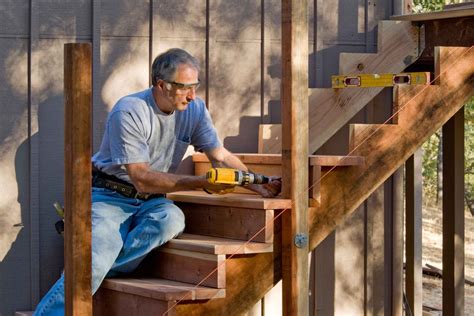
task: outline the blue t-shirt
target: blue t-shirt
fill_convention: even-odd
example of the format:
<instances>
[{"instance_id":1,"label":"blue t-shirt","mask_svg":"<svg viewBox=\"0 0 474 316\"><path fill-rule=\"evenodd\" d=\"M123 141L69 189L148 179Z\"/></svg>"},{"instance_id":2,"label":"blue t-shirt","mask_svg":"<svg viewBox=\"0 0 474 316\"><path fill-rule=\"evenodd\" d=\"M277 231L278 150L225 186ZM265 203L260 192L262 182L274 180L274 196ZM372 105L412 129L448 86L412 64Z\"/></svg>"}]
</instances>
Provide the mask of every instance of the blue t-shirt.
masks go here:
<instances>
[{"instance_id":1,"label":"blue t-shirt","mask_svg":"<svg viewBox=\"0 0 474 316\"><path fill-rule=\"evenodd\" d=\"M116 176L126 181L131 182L123 164L148 162L152 170L172 173L176 171L189 145L193 145L197 151L207 151L222 146L219 140L208 111L203 100L197 98L190 103L185 111L175 111L169 115L161 111L156 104L152 94L152 87L143 91L121 98L108 115L105 131L99 151L92 158L93 164L105 173Z\"/></svg>"}]
</instances>

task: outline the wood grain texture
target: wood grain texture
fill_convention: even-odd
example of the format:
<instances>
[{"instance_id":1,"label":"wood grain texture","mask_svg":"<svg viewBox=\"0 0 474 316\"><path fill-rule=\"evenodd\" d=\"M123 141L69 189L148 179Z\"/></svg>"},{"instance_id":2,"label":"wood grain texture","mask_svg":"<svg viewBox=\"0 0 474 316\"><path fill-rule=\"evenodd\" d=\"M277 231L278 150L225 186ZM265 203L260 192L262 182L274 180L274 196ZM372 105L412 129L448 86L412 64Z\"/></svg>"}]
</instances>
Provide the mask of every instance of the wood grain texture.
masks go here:
<instances>
[{"instance_id":1,"label":"wood grain texture","mask_svg":"<svg viewBox=\"0 0 474 316\"><path fill-rule=\"evenodd\" d=\"M253 237L255 238L251 241L258 242L269 243L273 241L273 217L274 211L269 209L265 210L250 208L246 208L226 206L222 206L204 205L188 203L176 203L183 211L185 215L185 232L188 233L248 241Z\"/></svg>"},{"instance_id":2,"label":"wood grain texture","mask_svg":"<svg viewBox=\"0 0 474 316\"><path fill-rule=\"evenodd\" d=\"M236 208L248 208L262 210L284 209L291 208L291 202L289 199L271 198L263 198L258 196L245 194L232 193L221 195L214 194L212 195L202 191L179 191L181 192L169 193L166 197L176 202L192 203L217 206L224 206Z\"/></svg>"},{"instance_id":3,"label":"wood grain texture","mask_svg":"<svg viewBox=\"0 0 474 316\"><path fill-rule=\"evenodd\" d=\"M308 231L308 168L308 89L308 27L307 0L282 0L282 86L281 90L282 124L282 196L286 198L291 198L292 204L291 212L284 212L282 216L282 269L283 291L283 315L308 315L309 308L308 251L308 243L303 243L297 247L294 241L297 234L307 237Z\"/></svg>"},{"instance_id":4,"label":"wood grain texture","mask_svg":"<svg viewBox=\"0 0 474 316\"><path fill-rule=\"evenodd\" d=\"M245 242L231 239L184 233L162 246L166 248L185 250L202 253L217 254L247 254L271 252L274 246L270 243Z\"/></svg>"},{"instance_id":5,"label":"wood grain texture","mask_svg":"<svg viewBox=\"0 0 474 316\"><path fill-rule=\"evenodd\" d=\"M406 21L380 21L378 25L378 52L374 54L366 53L341 53L339 74L378 73L396 73L401 72L417 59L422 48L419 44L419 29ZM314 88L309 90L309 152L313 153L325 143L331 136L345 124L369 102L382 91L382 88L352 88L344 89ZM261 129L262 144L258 146L264 152L277 153L281 142L281 130L278 125L265 125Z\"/></svg>"},{"instance_id":6,"label":"wood grain texture","mask_svg":"<svg viewBox=\"0 0 474 316\"><path fill-rule=\"evenodd\" d=\"M112 278L110 279L106 279L102 284L101 288L109 289L156 299L170 301L183 299L186 300L201 300L225 297L225 290L221 289L216 289L198 286L175 281L152 278L135 279L131 278L124 279L116 278Z\"/></svg>"},{"instance_id":7,"label":"wood grain texture","mask_svg":"<svg viewBox=\"0 0 474 316\"><path fill-rule=\"evenodd\" d=\"M308 185L310 197L317 196L312 193L318 184L319 178L314 176L317 174L317 170L321 171L321 167L325 167L326 171L330 167L338 166L339 167L355 165L360 165L364 163L364 157L356 156L342 156L320 155L309 155L309 173L310 177ZM280 154L234 154L253 172L268 175L281 177L282 173L281 164L282 159ZM193 154L193 160L195 164L195 175L203 175L211 168L211 164L205 155L201 154ZM253 194L256 195L256 193L248 190L243 187L235 187L235 193Z\"/></svg>"},{"instance_id":8,"label":"wood grain texture","mask_svg":"<svg viewBox=\"0 0 474 316\"><path fill-rule=\"evenodd\" d=\"M349 156L327 155L308 155L310 165L328 166L349 165L358 165L364 163L364 157L358 156ZM281 154L261 153L257 154L249 153L237 153L233 154L240 159L244 164L269 165L281 165L282 157L281 159ZM208 163L209 161L207 157L203 154L194 154L193 157L193 163ZM203 173L197 173L198 176Z\"/></svg>"},{"instance_id":9,"label":"wood grain texture","mask_svg":"<svg viewBox=\"0 0 474 316\"><path fill-rule=\"evenodd\" d=\"M425 49L421 55L420 59L428 62L432 62L434 57L434 48L438 46L470 46L474 45L474 14L470 14L472 15L464 18L432 20L423 22L425 33Z\"/></svg>"},{"instance_id":10,"label":"wood grain texture","mask_svg":"<svg viewBox=\"0 0 474 316\"><path fill-rule=\"evenodd\" d=\"M137 270L137 273L144 276L193 284L199 284L206 287L219 288L225 288L225 255L219 255L203 253L164 247L151 252Z\"/></svg>"},{"instance_id":11,"label":"wood grain texture","mask_svg":"<svg viewBox=\"0 0 474 316\"><path fill-rule=\"evenodd\" d=\"M79 44L65 44L64 48L65 122L65 241L65 315L92 315L91 277L91 145L92 141L91 118L92 73L92 49L90 44L86 43Z\"/></svg>"},{"instance_id":12,"label":"wood grain texture","mask_svg":"<svg viewBox=\"0 0 474 316\"><path fill-rule=\"evenodd\" d=\"M402 164L406 161L424 141L444 124L449 118L453 116L474 93L474 50L468 48L444 47L439 50L441 69L451 69L441 77L440 86L399 86L398 103L403 109L399 116L399 126L384 126L363 143L351 140L352 147L359 146L353 154L367 157L365 165L333 170L321 183L321 204L314 209L309 216L311 237L310 248L312 249L317 245L350 213L359 205ZM353 132L352 136L360 140L365 138ZM360 130L359 127L352 130Z\"/></svg>"},{"instance_id":13,"label":"wood grain texture","mask_svg":"<svg viewBox=\"0 0 474 316\"><path fill-rule=\"evenodd\" d=\"M416 60L419 54L418 37L418 29L409 22L393 21L380 21L379 25L378 38L378 53L371 54L341 53L339 74L378 73L399 73ZM309 126L310 134L309 151L314 152L320 147L338 130L345 124L380 92L384 88L362 88L330 89L321 88L317 89L310 89L309 100L310 105L309 116Z\"/></svg>"},{"instance_id":14,"label":"wood grain texture","mask_svg":"<svg viewBox=\"0 0 474 316\"><path fill-rule=\"evenodd\" d=\"M108 315L121 316L132 316L155 315L161 315L169 310L174 302L170 301L159 300L154 298L128 293L121 291L123 289L117 286L118 290L114 290L103 287L100 288L94 296L94 301L93 299L94 306L93 315L100 316ZM176 315L173 309L167 313L167 316L171 316ZM106 279L104 283L109 282Z\"/></svg>"},{"instance_id":15,"label":"wood grain texture","mask_svg":"<svg viewBox=\"0 0 474 316\"><path fill-rule=\"evenodd\" d=\"M198 305L185 302L176 306L176 315L241 315L247 313L249 308L258 302L281 278L281 220L279 217L275 223L275 236L274 249L272 253L260 254L245 256L237 256L232 258L227 262L226 273L229 281L227 285L225 299L219 300L211 300L203 302Z\"/></svg>"}]
</instances>

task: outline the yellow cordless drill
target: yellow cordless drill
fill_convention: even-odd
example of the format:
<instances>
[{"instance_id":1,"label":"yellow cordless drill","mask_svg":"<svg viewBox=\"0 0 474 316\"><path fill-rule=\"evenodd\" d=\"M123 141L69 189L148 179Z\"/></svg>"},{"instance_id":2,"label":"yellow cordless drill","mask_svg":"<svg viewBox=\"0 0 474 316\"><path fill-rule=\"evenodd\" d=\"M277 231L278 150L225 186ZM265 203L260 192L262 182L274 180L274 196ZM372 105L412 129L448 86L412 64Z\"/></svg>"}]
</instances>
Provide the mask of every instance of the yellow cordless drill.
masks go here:
<instances>
[{"instance_id":1,"label":"yellow cordless drill","mask_svg":"<svg viewBox=\"0 0 474 316\"><path fill-rule=\"evenodd\" d=\"M264 184L269 182L269 178L263 175L239 170L230 168L212 168L206 173L206 177L209 183L214 184L223 184L239 186L245 186L251 184Z\"/></svg>"}]
</instances>

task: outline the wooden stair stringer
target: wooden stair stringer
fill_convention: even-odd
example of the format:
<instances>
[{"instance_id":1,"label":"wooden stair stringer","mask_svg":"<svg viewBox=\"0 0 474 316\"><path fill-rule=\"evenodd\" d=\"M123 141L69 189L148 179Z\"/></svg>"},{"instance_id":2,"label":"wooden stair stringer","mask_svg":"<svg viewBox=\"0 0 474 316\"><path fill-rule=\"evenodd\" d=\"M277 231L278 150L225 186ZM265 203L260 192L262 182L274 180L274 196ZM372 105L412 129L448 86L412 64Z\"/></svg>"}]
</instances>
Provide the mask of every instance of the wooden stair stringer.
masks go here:
<instances>
[{"instance_id":1,"label":"wooden stair stringer","mask_svg":"<svg viewBox=\"0 0 474 316\"><path fill-rule=\"evenodd\" d=\"M354 154L367 157L364 165L354 166L334 170L324 178L321 184L321 204L309 209L310 241L310 250L314 249L350 213L358 206L401 165L406 161L423 142L459 110L467 99L474 94L474 61L470 55L470 70L462 73L458 87L454 87L459 93L443 91L437 87L430 87L418 95L407 107L418 116L410 119L411 123L394 126L398 133L392 133L393 128L383 127L366 142L359 146ZM258 302L281 278L281 229L274 228L274 252L249 256L243 256L229 260L226 273L229 281L226 290L226 298L218 300L211 300L198 304L179 304L176 308L177 315L206 315L241 314L245 313L247 308ZM429 120L421 125L419 118ZM447 106L437 106L443 103ZM357 146L357 142L352 143Z\"/></svg>"},{"instance_id":2,"label":"wooden stair stringer","mask_svg":"<svg viewBox=\"0 0 474 316\"><path fill-rule=\"evenodd\" d=\"M341 53L339 60L339 74L344 75L349 75L364 73L396 73L402 71L416 60L425 47L419 45L425 41L420 41L420 28L414 25L409 21L403 21L385 20L378 23L377 53Z\"/></svg>"},{"instance_id":3,"label":"wooden stair stringer","mask_svg":"<svg viewBox=\"0 0 474 316\"><path fill-rule=\"evenodd\" d=\"M350 140L351 145L358 148L351 154L366 157L366 164L335 170L326 176L321 182L321 204L316 206L309 214L310 232L310 249L314 249L329 234L351 213L420 147L427 138L434 133L452 117L474 94L474 49L465 48L443 47L439 51L442 69L450 69L450 75L445 77L439 86L399 86L398 103L405 106L399 116L399 125L395 126L371 127L356 125L351 128L352 134L357 140ZM357 135L357 131L372 135L368 140L365 136ZM403 102L410 99L409 103Z\"/></svg>"},{"instance_id":4,"label":"wooden stair stringer","mask_svg":"<svg viewBox=\"0 0 474 316\"><path fill-rule=\"evenodd\" d=\"M400 73L408 66L415 62L423 49L420 45L420 29L408 21L380 21L378 25L378 53L341 53L339 60L339 74L380 73ZM377 86L377 88L350 88L346 89L316 88L309 89L309 136L318 135L309 139L309 152L314 153L318 149L356 114L384 89ZM278 153L281 149L281 124L267 124L266 129L259 132L263 141L259 147L259 152ZM262 134L269 134L267 137Z\"/></svg>"}]
</instances>

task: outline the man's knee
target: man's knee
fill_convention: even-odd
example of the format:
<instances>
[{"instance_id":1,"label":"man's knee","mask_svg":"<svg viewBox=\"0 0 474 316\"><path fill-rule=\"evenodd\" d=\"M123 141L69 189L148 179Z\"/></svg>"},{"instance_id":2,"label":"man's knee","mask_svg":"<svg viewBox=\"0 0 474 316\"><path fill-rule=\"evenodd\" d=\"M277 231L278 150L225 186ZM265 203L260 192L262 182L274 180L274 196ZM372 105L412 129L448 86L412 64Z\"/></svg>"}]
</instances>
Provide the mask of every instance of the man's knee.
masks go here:
<instances>
[{"instance_id":1,"label":"man's knee","mask_svg":"<svg viewBox=\"0 0 474 316\"><path fill-rule=\"evenodd\" d=\"M184 214L180 208L173 204L170 204L166 209L168 222L166 225L170 232L173 236L177 236L179 234L184 231L185 225L185 218Z\"/></svg>"}]
</instances>

